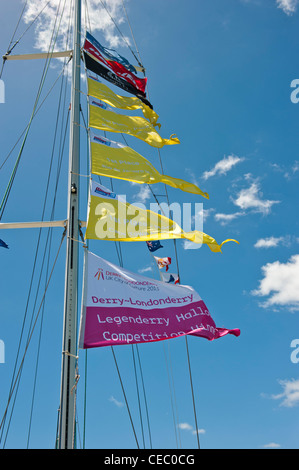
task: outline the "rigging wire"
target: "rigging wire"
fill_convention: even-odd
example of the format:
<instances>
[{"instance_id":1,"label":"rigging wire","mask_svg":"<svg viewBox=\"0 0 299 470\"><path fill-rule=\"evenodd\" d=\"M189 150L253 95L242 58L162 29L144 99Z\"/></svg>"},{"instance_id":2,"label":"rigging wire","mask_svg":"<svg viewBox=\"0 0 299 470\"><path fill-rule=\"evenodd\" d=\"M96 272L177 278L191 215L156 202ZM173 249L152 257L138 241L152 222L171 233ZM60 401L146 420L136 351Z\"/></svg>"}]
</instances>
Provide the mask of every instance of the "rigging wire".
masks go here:
<instances>
[{"instance_id":1,"label":"rigging wire","mask_svg":"<svg viewBox=\"0 0 299 470\"><path fill-rule=\"evenodd\" d=\"M148 410L147 400L145 391L145 387L144 382L142 369L139 351L138 345L136 344L135 344L137 355L139 365L141 380L143 391L145 405L147 421L148 425L148 431L149 435L150 447L152 450L152 441L150 425Z\"/></svg>"},{"instance_id":2,"label":"rigging wire","mask_svg":"<svg viewBox=\"0 0 299 470\"><path fill-rule=\"evenodd\" d=\"M118 32L121 37L128 48L131 52L138 64L143 70L144 68L141 62L141 59L138 59L138 58L132 49L130 45L123 34L122 33L112 16L106 6L103 2L104 1L100 0L101 3L103 7L109 16L114 25Z\"/></svg>"},{"instance_id":3,"label":"rigging wire","mask_svg":"<svg viewBox=\"0 0 299 470\"><path fill-rule=\"evenodd\" d=\"M64 67L56 79L53 84L50 88L45 97L36 110L33 116L34 119L35 117L50 94L61 77L61 76L64 72ZM16 142L7 155L0 167L0 171L1 170L11 155L13 151L16 147L19 142L26 131L29 125L28 123L27 125L20 135ZM69 61L71 60L70 58Z\"/></svg>"},{"instance_id":4,"label":"rigging wire","mask_svg":"<svg viewBox=\"0 0 299 470\"><path fill-rule=\"evenodd\" d=\"M145 443L144 432L142 416L141 407L139 390L136 365L134 350L133 345L131 345L131 348L133 361L135 376L136 388L137 392L138 404L140 421L142 433L143 447L145 450Z\"/></svg>"},{"instance_id":5,"label":"rigging wire","mask_svg":"<svg viewBox=\"0 0 299 470\"><path fill-rule=\"evenodd\" d=\"M29 443L31 426L34 401L38 366L40 349L42 328L44 313L45 303L44 301L43 307L43 311L41 319L41 323L39 339L38 351L37 355L36 364L35 378L34 382L32 402L31 408L29 428L28 434L27 447L28 449ZM60 156L58 163L58 168L56 178L56 187L54 193L54 198L50 220L53 220L54 216L54 212L56 200L57 188L59 179L62 160L65 141L66 139L66 132L68 125L68 121L67 119L63 142L62 145L62 133L60 144L61 149L59 154ZM64 84L64 80L62 79L61 87L58 106L54 138L52 151L51 164L51 168L54 155L54 151L56 140L58 128L58 123L61 106L62 98L62 93ZM48 231L48 237L51 236L50 240L48 252L48 258L45 277L46 275L46 279L49 268L51 249L52 237L53 229ZM62 108L65 109L65 95L64 98L64 103ZM67 80L66 78L65 91L67 87ZM49 180L51 178L48 178L48 183L47 188L48 190ZM49 177L51 172L49 171Z\"/></svg>"},{"instance_id":6,"label":"rigging wire","mask_svg":"<svg viewBox=\"0 0 299 470\"><path fill-rule=\"evenodd\" d=\"M53 41L59 11L62 0L60 0L56 13L54 25L49 46L48 51L48 56L45 63L37 94L34 105L29 122L18 156L14 167L8 184L3 198L0 207L0 220L1 220L9 197L16 174L25 145L29 132L38 103L44 84L45 80L49 67L51 59L51 53L52 53L57 39L60 23L61 23L62 15L61 16L55 39L54 41ZM63 10L64 10L66 0L65 0Z\"/></svg>"},{"instance_id":7,"label":"rigging wire","mask_svg":"<svg viewBox=\"0 0 299 470\"><path fill-rule=\"evenodd\" d=\"M37 257L40 242L41 230L43 229L40 229L38 242L37 246L35 259L33 269L28 297L27 302L21 335L19 342L19 346L13 374L12 383L14 379L18 359L20 351L20 347L24 330L25 321L26 319L29 300L31 294L33 278L35 270ZM53 160L54 152L54 148L57 132L57 125L59 116L57 116L55 132L55 138L53 146L50 168L48 175L48 180L43 210L42 219L44 218L45 208L49 186L51 171ZM35 302L30 326L27 341L27 344L29 340L30 332L32 327L33 315L37 300L38 291L37 289ZM54 213L54 209L56 197L56 192L55 190L54 202L53 202L51 219L53 219ZM56 189L57 189L59 175L61 170L58 168L56 183ZM29 431L28 440L29 444L29 439L31 423L31 417L30 419ZM33 394L32 403L31 414L32 416L32 411L34 399L34 392ZM64 63L63 72L67 64L65 59ZM14 406L13 406L9 423L10 423L13 411ZM60 91L59 108L61 101L61 93ZM41 273L40 275L40 281L39 279L38 289L40 284L41 278ZM18 385L19 387L20 379L21 375L19 375ZM48 263L49 265L50 253L50 248L49 250L49 256ZM8 423L8 428L6 434L6 438L8 433L9 427ZM48 244L50 229L48 235L47 244ZM4 428L2 428L2 432L1 437L2 438ZM61 91L62 91L63 80L62 80ZM12 392L12 384L11 387L10 396ZM42 274L43 267L41 267L41 272ZM16 393L14 403L15 403L17 392ZM63 8L61 16L63 14L64 8ZM3 421L0 426L3 427ZM62 75L60 73L59 77ZM59 165L61 168L61 163ZM45 256L43 259L45 260ZM44 309L44 302L43 307ZM42 321L41 326L42 328ZM38 358L37 363L38 365ZM36 370L37 372L37 365ZM48 273L48 267L47 270Z\"/></svg>"},{"instance_id":8,"label":"rigging wire","mask_svg":"<svg viewBox=\"0 0 299 470\"><path fill-rule=\"evenodd\" d=\"M133 51L130 47L127 41L121 32L116 23L107 9L106 5L101 1L101 3L110 17L116 28L124 41L130 50L140 66L144 67L141 65L141 61L140 54L137 47L136 43L131 26L129 22L129 19L123 2L123 6L129 25L135 46L140 59L140 60L138 59ZM178 274L180 277L179 272L179 268L178 257L177 253L176 240L173 240L174 244ZM158 149L160 162L162 173L164 173L163 168L161 156L159 151ZM169 200L166 185L165 188L165 196L167 199L169 205ZM116 245L115 243L116 247L117 254L120 260L120 251L119 253L117 246L117 242ZM193 402L194 402L194 398L192 380L191 382L192 394L193 398ZM156 202L158 202L157 198L153 191L152 192L152 188L150 188L152 193L154 196L156 200ZM189 354L189 350L188 353L188 358L190 361ZM191 370L189 366L189 369L191 375ZM192 376L190 375L190 379L192 379ZM86 6L87 8L87 4L86 2ZM89 24L90 26L90 21Z\"/></svg>"},{"instance_id":9,"label":"rigging wire","mask_svg":"<svg viewBox=\"0 0 299 470\"><path fill-rule=\"evenodd\" d=\"M136 439L137 439L135 431L127 401L123 386L122 381L119 370L117 364L115 355L113 353L118 374L122 387L128 411L133 429L134 434ZM115 242L116 251L120 266L123 266L123 260L121 244L120 242ZM129 45L119 29L117 25L107 9L101 0L102 5L110 17L115 26L119 33L130 49L137 61L138 61L137 57L131 49ZM86 409L86 376L85 379L85 385L84 418L84 422L83 441L85 447L85 431ZM85 16L85 22L87 26L87 18L89 22L89 27L91 31L91 28L87 0L85 0L86 9ZM136 369L135 367L135 374L137 390L138 400L140 402L138 385ZM81 113L85 127L87 131L88 136L88 128L85 121L83 113L81 108ZM87 352L86 350L85 361L85 370L87 370ZM110 181L112 192L113 190L113 181L110 177ZM144 435L143 427L141 424L142 428L142 434ZM101 183L100 175L98 177ZM142 418L140 415L141 422L142 424ZM139 357L139 359L140 368L141 366ZM138 440L137 445L139 449ZM147 411L147 417L148 415L148 409ZM105 136L107 134L104 132ZM144 437L143 438L144 443Z\"/></svg>"},{"instance_id":10,"label":"rigging wire","mask_svg":"<svg viewBox=\"0 0 299 470\"><path fill-rule=\"evenodd\" d=\"M19 25L28 2L28 0L25 1L27 2L25 2L22 10L18 20L16 26L9 44L8 49L8 51L13 41L14 37ZM0 73L0 80L2 76L5 63L5 59L3 57L2 65ZM8 53L7 51L6 56Z\"/></svg>"},{"instance_id":11,"label":"rigging wire","mask_svg":"<svg viewBox=\"0 0 299 470\"><path fill-rule=\"evenodd\" d=\"M138 449L139 445L131 414L126 395L122 379L118 365L117 360L112 347L111 348L118 375L121 386L125 400L126 405L130 420L135 438ZM85 448L85 440L86 418L86 389L87 379L85 374L85 387L84 410L84 415L83 438L83 448ZM115 242L116 251L119 260L120 266L123 266L123 262L120 242ZM86 130L87 136L89 136L89 132L83 112L81 107L81 114L84 124ZM87 354L85 355L85 371L87 371ZM113 182L110 177L111 187L113 191Z\"/></svg>"},{"instance_id":12,"label":"rigging wire","mask_svg":"<svg viewBox=\"0 0 299 470\"><path fill-rule=\"evenodd\" d=\"M144 68L142 64L141 63L141 59L134 36L129 20L125 7L123 2L123 8L128 21L132 36L137 52L138 56L139 54L139 59L137 58L135 54L132 50L124 36L118 27L115 21L103 3L102 0L100 0L102 5L103 6L110 17L115 26L117 30L128 47L131 51L137 62L142 68L144 74ZM150 185L148 185L158 205L160 206L159 202ZM120 262L120 255L118 251L117 244L117 242L115 242L116 249L119 260ZM113 190L113 185L112 178L110 178L111 186L112 192ZM125 138L123 134L121 134L126 144L127 146L127 143ZM178 274L179 276L179 271L178 262L177 260L177 266ZM165 186L166 196L168 199L168 196L166 187ZM121 245L119 242L119 248L121 251ZM162 166L162 162L160 157L161 168ZM177 256L177 251L176 254L176 260L178 259ZM139 401L139 395L137 390L138 398ZM176 426L175 428L175 435L176 433ZM105 131L103 135L106 135ZM136 376L136 370L135 372L135 378ZM176 249L176 244L175 246L175 251ZM172 384L173 382L173 377L172 379ZM172 406L172 411L173 409L173 404ZM148 414L148 409L147 411L147 416ZM174 416L174 412L173 410L173 414ZM148 424L149 426L149 422L148 420ZM169 200L168 203L169 205ZM172 369L171 372L172 374ZM172 403L172 398L171 401Z\"/></svg>"},{"instance_id":13,"label":"rigging wire","mask_svg":"<svg viewBox=\"0 0 299 470\"><path fill-rule=\"evenodd\" d=\"M48 1L42 9L33 20L21 35L17 41L16 40L12 46L12 43L15 35L18 28L20 22L22 18L26 7L28 2L28 0L26 0L14 32L6 53L3 57L2 67L0 73L0 78L1 78L6 60L8 55L10 55L12 51L21 40L23 37L25 35L45 9L47 7L51 0L48 0Z\"/></svg>"},{"instance_id":14,"label":"rigging wire","mask_svg":"<svg viewBox=\"0 0 299 470\"><path fill-rule=\"evenodd\" d=\"M117 360L115 355L113 346L111 346L111 348L113 356L118 374L121 386L126 404L129 415L129 416L133 431L137 446L138 450L140 448L139 445L135 429L130 411L126 395L121 377L118 366Z\"/></svg>"},{"instance_id":15,"label":"rigging wire","mask_svg":"<svg viewBox=\"0 0 299 470\"><path fill-rule=\"evenodd\" d=\"M196 430L198 448L200 448L199 436L198 435L197 417L196 410L194 393L191 366L189 351L188 344L188 339L185 334L185 340L188 363L190 382L190 386L191 390L194 415ZM141 58L137 47L135 39L128 17L127 12L124 5L124 1L122 0L123 8L127 17L132 36L133 41L134 43L141 62ZM179 262L178 257L176 240L173 239L177 269L177 272L180 280ZM164 172L161 155L160 149L158 147L158 153L162 174L164 174ZM169 207L169 199L168 194L167 187L164 183L165 194L167 201ZM144 70L143 72L144 76L145 74ZM156 196L155 198L158 203Z\"/></svg>"},{"instance_id":16,"label":"rigging wire","mask_svg":"<svg viewBox=\"0 0 299 470\"><path fill-rule=\"evenodd\" d=\"M19 345L13 376L14 377L21 345L25 324L29 306L29 302L33 285L33 281L37 262L38 254L40 247L41 240L42 228L40 228L38 238L35 257L32 272L30 285L22 328L21 332L21 336L19 341ZM68 124L68 120L67 119L66 126L64 135L63 146L61 146L60 155L60 161L58 161L58 166L57 171L56 182L54 190L54 197L52 205L52 210L51 214L50 219L53 220L56 201L58 182L60 174L62 159L66 137L66 132ZM43 273L43 267L45 260L45 256L43 256L43 260L42 265L40 269L40 274L32 315L31 321L29 329L28 338L32 327L33 318L34 312L36 306L38 291L40 286L42 271ZM53 152L52 155L50 167L48 174L48 181L46 186L46 190L43 209L42 216L42 221L44 218L45 210L47 199L52 166L53 162ZM52 229L49 227L48 231L45 249L46 252L48 246L49 238L49 234L52 233ZM11 418L13 412L14 404L13 406L11 412ZM18 394L16 392L14 403ZM21 375L20 374L19 381L20 382ZM49 254L50 257L50 251Z\"/></svg>"},{"instance_id":17,"label":"rigging wire","mask_svg":"<svg viewBox=\"0 0 299 470\"><path fill-rule=\"evenodd\" d=\"M169 372L167 357L164 342L163 344L163 348L165 359L166 368L167 372L168 381L170 393L170 397L171 403L172 414L174 429L176 443L177 449L178 447L177 426L176 423L174 408L173 399L171 391L171 383L170 379Z\"/></svg>"},{"instance_id":18,"label":"rigging wire","mask_svg":"<svg viewBox=\"0 0 299 470\"><path fill-rule=\"evenodd\" d=\"M140 61L139 62L135 55L134 56L136 59L139 65L143 67L141 64L142 63L141 58L140 52L139 52L135 38L133 32L130 21L128 16L127 11L125 7L124 0L122 0L122 4L124 12L126 16L127 20L130 30L132 38L132 39L134 43L135 48Z\"/></svg>"},{"instance_id":19,"label":"rigging wire","mask_svg":"<svg viewBox=\"0 0 299 470\"><path fill-rule=\"evenodd\" d=\"M8 400L4 413L3 417L0 424L0 430L4 423L8 409L13 393L19 379L19 376L22 370L26 355L31 341L32 337L39 315L44 299L50 283L55 266L66 234L66 231L64 231L53 265L47 282L45 291L42 298L36 317L29 336L25 349L19 368L14 381L11 388Z\"/></svg>"},{"instance_id":20,"label":"rigging wire","mask_svg":"<svg viewBox=\"0 0 299 470\"><path fill-rule=\"evenodd\" d=\"M176 398L176 394L175 390L174 379L173 373L171 356L170 351L170 344L168 341L167 347L168 345L169 364L170 374L173 392L174 406L174 408L176 416L177 423L179 423L178 410ZM181 448L181 442L180 429L178 425L178 434L179 448Z\"/></svg>"}]
</instances>

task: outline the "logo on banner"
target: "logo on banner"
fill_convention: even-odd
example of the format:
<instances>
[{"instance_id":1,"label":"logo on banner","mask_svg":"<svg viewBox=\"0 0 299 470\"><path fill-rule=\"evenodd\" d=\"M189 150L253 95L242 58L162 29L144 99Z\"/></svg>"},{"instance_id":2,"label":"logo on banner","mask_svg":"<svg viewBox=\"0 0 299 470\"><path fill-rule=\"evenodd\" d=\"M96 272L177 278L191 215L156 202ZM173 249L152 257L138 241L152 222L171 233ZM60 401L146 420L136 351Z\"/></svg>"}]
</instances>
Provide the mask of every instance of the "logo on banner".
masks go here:
<instances>
[{"instance_id":1,"label":"logo on banner","mask_svg":"<svg viewBox=\"0 0 299 470\"><path fill-rule=\"evenodd\" d=\"M93 136L93 141L98 142L105 145L110 146L111 146L111 142L106 139L102 138L98 136Z\"/></svg>"},{"instance_id":2,"label":"logo on banner","mask_svg":"<svg viewBox=\"0 0 299 470\"><path fill-rule=\"evenodd\" d=\"M103 109L107 109L107 105L104 103L100 101L98 101L92 100L91 103L93 105L99 107Z\"/></svg>"},{"instance_id":3,"label":"logo on banner","mask_svg":"<svg viewBox=\"0 0 299 470\"><path fill-rule=\"evenodd\" d=\"M95 275L94 276L95 278L96 276L99 281L101 278L104 280L103 270L102 268L98 268L98 269Z\"/></svg>"},{"instance_id":4,"label":"logo on banner","mask_svg":"<svg viewBox=\"0 0 299 470\"><path fill-rule=\"evenodd\" d=\"M116 194L112 192L103 190L102 188L97 186L94 191L95 191L95 193L111 198L115 199L116 198Z\"/></svg>"}]
</instances>

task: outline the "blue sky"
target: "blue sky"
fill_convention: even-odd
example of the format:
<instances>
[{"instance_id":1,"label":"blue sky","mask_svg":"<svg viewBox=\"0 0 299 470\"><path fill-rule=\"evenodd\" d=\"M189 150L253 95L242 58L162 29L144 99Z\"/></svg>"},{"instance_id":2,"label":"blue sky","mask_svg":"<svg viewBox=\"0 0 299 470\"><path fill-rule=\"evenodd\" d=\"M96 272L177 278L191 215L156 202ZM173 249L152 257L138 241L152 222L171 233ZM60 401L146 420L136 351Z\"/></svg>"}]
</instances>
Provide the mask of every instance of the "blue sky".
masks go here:
<instances>
[{"instance_id":1,"label":"blue sky","mask_svg":"<svg viewBox=\"0 0 299 470\"><path fill-rule=\"evenodd\" d=\"M210 195L209 201L168 187L170 202L204 203L204 231L221 242L227 238L236 238L240 244L227 243L222 254L212 254L206 245L194 250L181 240L177 244L181 283L193 286L205 302L218 327L241 328L240 338L228 336L213 342L190 336L189 343L199 436L202 449L233 448L298 448L299 416L299 364L291 360L292 342L298 338L299 282L299 238L297 217L299 164L299 103L291 101L292 81L299 78L298 54L299 2L290 0L190 0L186 3L175 0L129 0L125 2L136 42L147 74L149 98L160 117L161 135L166 138L175 132L181 141L180 145L164 147L161 152L165 174L195 182ZM176 448L176 435L182 448L196 449L197 443L184 338L139 346L146 389L154 448ZM1 310L0 339L5 343L5 363L0 363L0 401L1 419L5 408L23 319L39 230L1 230L0 236L9 246L9 250L1 248ZM65 253L63 247L46 299L35 403L30 440L30 447L50 448L54 446L59 399ZM111 449L136 447L110 348L88 350L88 370L86 447ZM34 120L2 222L40 220L52 149L59 90L57 84ZM43 65L42 61L6 62L2 77L5 87L5 103L0 104L1 165L26 125L31 113ZM6 444L7 448L26 448L38 337L38 328L30 344ZM141 447L142 441L131 348L119 346L115 350ZM90 13L94 35L103 44L113 47L134 63L131 53L96 3L98 8ZM154 277L158 275L144 243L122 243L122 251L125 268ZM23 2L13 0L2 7L0 34L1 52L5 54ZM48 39L47 16L38 31L32 26L14 50L14 54L31 53L45 47ZM113 189L132 201L154 202L147 188L115 180ZM55 220L66 219L66 199L68 154L65 150L55 215ZM90 241L90 250L117 265L118 260L114 242ZM78 420L82 440L85 361L85 352L81 351L79 365ZM157 151L131 137L129 144L160 170ZM108 2L123 34L133 43L119 0ZM21 142L0 170L1 200ZM177 408L177 420L174 427L167 371L171 364ZM49 69L43 97L58 76L62 64L56 61ZM164 242L159 255L173 257L172 272L176 269L173 242ZM81 177L82 204L80 217L86 219L87 178ZM82 127L82 175L86 174L86 132ZM53 231L53 260L61 239L61 229ZM36 14L41 8L40 2L30 1L29 5ZM49 201L54 197L54 175L51 181ZM21 21L16 38L20 36L27 26ZM98 21L106 24L105 34L97 29ZM155 194L163 194L163 186L155 185ZM47 206L45 220L50 217L50 201ZM58 157L55 151L54 167L56 172ZM68 90L65 111L70 103ZM82 105L85 113L85 98L82 94ZM65 44L60 38L59 49ZM109 187L109 179L102 182Z\"/></svg>"}]
</instances>

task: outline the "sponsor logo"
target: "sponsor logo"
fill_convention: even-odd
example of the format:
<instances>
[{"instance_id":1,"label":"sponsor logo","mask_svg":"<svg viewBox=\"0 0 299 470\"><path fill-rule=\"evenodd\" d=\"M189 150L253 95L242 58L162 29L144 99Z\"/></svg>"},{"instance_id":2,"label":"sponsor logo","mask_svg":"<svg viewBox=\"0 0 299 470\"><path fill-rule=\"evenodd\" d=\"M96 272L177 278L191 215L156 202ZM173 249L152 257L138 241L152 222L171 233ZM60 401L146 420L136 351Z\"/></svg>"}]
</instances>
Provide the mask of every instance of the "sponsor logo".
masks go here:
<instances>
[{"instance_id":1,"label":"sponsor logo","mask_svg":"<svg viewBox=\"0 0 299 470\"><path fill-rule=\"evenodd\" d=\"M92 100L91 104L95 106L99 107L103 109L107 109L107 105L105 103L97 101Z\"/></svg>"},{"instance_id":2,"label":"sponsor logo","mask_svg":"<svg viewBox=\"0 0 299 470\"><path fill-rule=\"evenodd\" d=\"M103 137L93 136L93 140L98 143L105 144L103 145L111 146L111 142L106 139L102 138Z\"/></svg>"},{"instance_id":3,"label":"sponsor logo","mask_svg":"<svg viewBox=\"0 0 299 470\"><path fill-rule=\"evenodd\" d=\"M116 198L116 194L112 192L108 191L105 190L98 186L97 186L94 191L94 192L103 196L104 196L114 199Z\"/></svg>"},{"instance_id":4,"label":"sponsor logo","mask_svg":"<svg viewBox=\"0 0 299 470\"><path fill-rule=\"evenodd\" d=\"M93 276L95 277L99 280L102 279L104 280L103 270L102 268L98 268L98 269L95 275Z\"/></svg>"}]
</instances>

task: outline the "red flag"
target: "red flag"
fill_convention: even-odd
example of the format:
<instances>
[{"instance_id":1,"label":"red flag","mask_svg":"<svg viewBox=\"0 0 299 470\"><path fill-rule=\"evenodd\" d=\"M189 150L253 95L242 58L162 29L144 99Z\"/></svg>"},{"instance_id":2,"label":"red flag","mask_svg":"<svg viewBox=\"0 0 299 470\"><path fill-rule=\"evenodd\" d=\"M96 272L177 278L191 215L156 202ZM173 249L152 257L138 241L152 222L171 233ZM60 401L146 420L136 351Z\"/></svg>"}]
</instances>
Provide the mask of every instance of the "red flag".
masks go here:
<instances>
[{"instance_id":1,"label":"red flag","mask_svg":"<svg viewBox=\"0 0 299 470\"><path fill-rule=\"evenodd\" d=\"M84 50L97 60L101 62L105 65L117 75L125 80L136 88L143 93L145 93L145 89L147 81L147 78L140 78L135 75L131 72L124 66L118 62L111 60L106 59L100 51L96 46L96 45L89 41L90 40L85 39L84 46Z\"/></svg>"},{"instance_id":2,"label":"red flag","mask_svg":"<svg viewBox=\"0 0 299 470\"><path fill-rule=\"evenodd\" d=\"M160 258L155 256L154 257L158 265L159 269L163 269L161 268L166 267L166 271L168 271L169 267L169 266L171 263L171 258L169 257Z\"/></svg>"}]
</instances>

